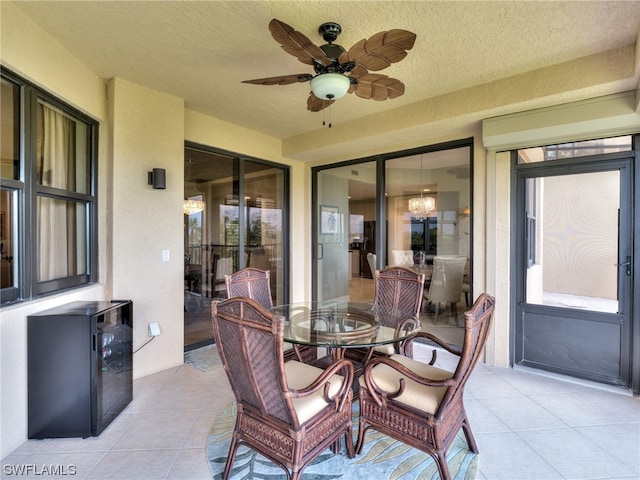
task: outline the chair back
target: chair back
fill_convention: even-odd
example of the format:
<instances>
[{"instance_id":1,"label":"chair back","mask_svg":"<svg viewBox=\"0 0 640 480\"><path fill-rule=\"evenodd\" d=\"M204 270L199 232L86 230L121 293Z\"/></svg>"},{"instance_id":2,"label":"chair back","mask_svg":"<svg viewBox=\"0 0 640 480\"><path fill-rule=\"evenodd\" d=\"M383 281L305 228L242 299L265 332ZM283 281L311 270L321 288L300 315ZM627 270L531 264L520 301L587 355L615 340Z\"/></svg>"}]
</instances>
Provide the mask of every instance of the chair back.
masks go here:
<instances>
[{"instance_id":1,"label":"chair back","mask_svg":"<svg viewBox=\"0 0 640 480\"><path fill-rule=\"evenodd\" d=\"M367 261L368 261L372 276L373 276L375 271L376 271L376 254L372 253L368 253L367 256Z\"/></svg>"},{"instance_id":2,"label":"chair back","mask_svg":"<svg viewBox=\"0 0 640 480\"><path fill-rule=\"evenodd\" d=\"M216 296L219 292L223 292L220 296L224 296L225 286L225 276L233 272L233 257L221 257L219 253L213 253L212 258L213 265L212 268L212 282L211 280L212 288L212 296Z\"/></svg>"},{"instance_id":3,"label":"chair back","mask_svg":"<svg viewBox=\"0 0 640 480\"><path fill-rule=\"evenodd\" d=\"M235 396L238 407L249 406L258 411L292 425L297 422L291 400L285 398L283 393L287 387L284 370L283 347L284 317L272 314L255 301L245 297L234 297L227 300L212 302L212 319L214 336L219 355Z\"/></svg>"},{"instance_id":4,"label":"chair back","mask_svg":"<svg viewBox=\"0 0 640 480\"><path fill-rule=\"evenodd\" d=\"M412 250L391 250L391 266L414 266L414 256Z\"/></svg>"},{"instance_id":5,"label":"chair back","mask_svg":"<svg viewBox=\"0 0 640 480\"><path fill-rule=\"evenodd\" d=\"M415 316L419 315L422 303L425 274L416 272L412 269L404 267L388 267L387 269L375 271L375 284L374 305L386 307L409 313Z\"/></svg>"},{"instance_id":6,"label":"chair back","mask_svg":"<svg viewBox=\"0 0 640 480\"><path fill-rule=\"evenodd\" d=\"M452 400L463 393L464 387L475 366L482 355L491 329L495 304L495 298L486 293L482 293L469 310L465 312L465 325L464 338L460 358L453 377L453 385L447 389L440 404L440 407L436 415L440 415L452 405L457 405Z\"/></svg>"},{"instance_id":7,"label":"chair back","mask_svg":"<svg viewBox=\"0 0 640 480\"><path fill-rule=\"evenodd\" d=\"M225 276L226 289L228 298L237 297L247 297L256 301L266 309L271 309L273 306L270 285L270 272L267 270L262 270L254 268L245 268L233 273Z\"/></svg>"},{"instance_id":8,"label":"chair back","mask_svg":"<svg viewBox=\"0 0 640 480\"><path fill-rule=\"evenodd\" d=\"M433 260L433 270L428 298L432 302L446 302L444 303L457 302L460 300L462 291L462 283L465 265L468 258L461 256L435 256Z\"/></svg>"}]
</instances>

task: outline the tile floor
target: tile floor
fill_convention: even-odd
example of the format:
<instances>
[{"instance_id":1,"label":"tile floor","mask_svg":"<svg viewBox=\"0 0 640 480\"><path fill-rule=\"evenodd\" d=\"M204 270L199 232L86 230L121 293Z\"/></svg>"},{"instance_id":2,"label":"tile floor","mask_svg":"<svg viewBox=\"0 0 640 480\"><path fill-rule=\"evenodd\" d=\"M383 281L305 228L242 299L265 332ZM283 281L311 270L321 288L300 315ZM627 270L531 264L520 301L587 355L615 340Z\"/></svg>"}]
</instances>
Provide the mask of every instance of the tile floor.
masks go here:
<instances>
[{"instance_id":1,"label":"tile floor","mask_svg":"<svg viewBox=\"0 0 640 480\"><path fill-rule=\"evenodd\" d=\"M551 377L527 370L477 365L466 389L466 407L480 451L478 479L536 480L567 479L640 479L640 398L625 393ZM212 423L223 407L233 400L226 378L219 370L203 373L188 364L135 380L133 402L98 438L29 440L2 461L2 478L57 478L134 480L141 479L177 479L194 480L211 478L205 455L205 443ZM42 475L46 466L68 467L57 476ZM451 361L444 354L439 357L440 366L451 368ZM13 468L31 468L29 474L17 475ZM416 348L416 357L427 354L424 348Z\"/></svg>"}]
</instances>

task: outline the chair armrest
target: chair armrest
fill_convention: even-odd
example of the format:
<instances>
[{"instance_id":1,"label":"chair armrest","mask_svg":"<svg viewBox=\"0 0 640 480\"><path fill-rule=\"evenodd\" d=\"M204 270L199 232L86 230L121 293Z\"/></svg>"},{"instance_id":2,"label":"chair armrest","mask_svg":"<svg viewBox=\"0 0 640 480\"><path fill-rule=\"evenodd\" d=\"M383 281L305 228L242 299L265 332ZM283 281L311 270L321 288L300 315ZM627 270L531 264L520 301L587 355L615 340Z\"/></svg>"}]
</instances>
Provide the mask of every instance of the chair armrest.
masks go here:
<instances>
[{"instance_id":1,"label":"chair armrest","mask_svg":"<svg viewBox=\"0 0 640 480\"><path fill-rule=\"evenodd\" d=\"M427 332L420 331L415 335L404 342L405 351L412 351L410 350L413 346L413 343L416 339L421 338L428 340L434 343L448 352L452 354L456 355L460 357L463 352L459 349L455 348L446 342L432 334ZM437 354L435 350L433 350L431 359L429 363L430 365L434 364L436 360Z\"/></svg>"},{"instance_id":2,"label":"chair armrest","mask_svg":"<svg viewBox=\"0 0 640 480\"><path fill-rule=\"evenodd\" d=\"M311 384L304 388L299 390L289 389L292 398L302 398L313 394L323 388L323 396L325 401L330 404L334 404L339 399L338 410L341 411L348 396L347 393L351 390L354 374L353 364L346 359L342 359L330 364ZM344 379L340 388L332 399L329 395L330 383L331 377L339 373Z\"/></svg>"},{"instance_id":3,"label":"chair armrest","mask_svg":"<svg viewBox=\"0 0 640 480\"><path fill-rule=\"evenodd\" d=\"M376 357L367 363L363 376L364 381L371 396L378 405L382 406L386 403L386 399L393 399L398 397L405 391L405 377L421 385L432 387L447 387L455 385L457 381L452 378L441 380L433 379L419 375L400 363L390 358L382 357ZM389 392L382 389L377 385L373 377L372 369L380 364L384 364L400 373L403 377L399 378L398 383L398 389L394 392Z\"/></svg>"}]
</instances>

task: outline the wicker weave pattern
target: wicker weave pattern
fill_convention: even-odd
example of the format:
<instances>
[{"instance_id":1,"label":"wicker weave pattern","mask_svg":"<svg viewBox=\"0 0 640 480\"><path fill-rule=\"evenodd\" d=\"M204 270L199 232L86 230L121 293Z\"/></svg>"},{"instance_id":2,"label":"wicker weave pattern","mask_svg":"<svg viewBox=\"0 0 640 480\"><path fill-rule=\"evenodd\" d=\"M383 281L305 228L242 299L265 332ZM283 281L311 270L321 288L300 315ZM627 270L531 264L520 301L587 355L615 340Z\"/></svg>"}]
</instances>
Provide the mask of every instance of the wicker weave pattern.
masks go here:
<instances>
[{"instance_id":1,"label":"wicker weave pattern","mask_svg":"<svg viewBox=\"0 0 640 480\"><path fill-rule=\"evenodd\" d=\"M254 268L245 268L229 275L225 275L225 281L228 298L237 297L247 297L256 301L269 310L273 307L270 285L270 272L267 270L261 270Z\"/></svg>"},{"instance_id":2,"label":"wicker weave pattern","mask_svg":"<svg viewBox=\"0 0 640 480\"><path fill-rule=\"evenodd\" d=\"M425 275L405 267L390 267L383 270L376 270L374 275L375 283L374 308L378 307L408 313L417 319L414 325L407 326L418 326L418 319L422 303ZM356 348L358 349L348 349L345 353L345 357L359 364L364 364L370 356L387 356L382 353L368 349ZM397 316L381 316L381 323L385 326L395 328L403 327L408 325L393 324L388 321L383 321L386 317L397 321L404 322L408 319ZM411 357L411 352L405 350L404 344L396 344L394 348L396 352L408 353Z\"/></svg>"},{"instance_id":3,"label":"wicker weave pattern","mask_svg":"<svg viewBox=\"0 0 640 480\"><path fill-rule=\"evenodd\" d=\"M279 431L271 426L266 425L262 422L253 418L250 415L244 414L238 417L239 426L238 430L242 432L245 439L251 444L256 443L260 444L266 449L276 454L285 458L290 458L293 456L294 442L286 432Z\"/></svg>"},{"instance_id":4,"label":"wicker weave pattern","mask_svg":"<svg viewBox=\"0 0 640 480\"><path fill-rule=\"evenodd\" d=\"M222 362L236 398L238 415L223 476L226 480L231 471L238 446L244 444L257 451L285 469L289 478L297 480L305 467L329 446L334 446L334 452L338 451L340 439L344 436L348 456L354 457L354 449L351 435L352 421L351 415L352 399L353 366L345 359L329 365L316 379L308 379L312 383L303 390L294 390L287 387L284 363L283 340L284 318L272 314L255 301L245 297L234 297L224 301L213 301L212 306L212 320L215 339ZM324 391L328 380L335 374L342 375L344 380L341 388L333 399L325 398L327 405L304 424L300 424L293 403L293 398L300 398Z\"/></svg>"},{"instance_id":5,"label":"wicker weave pattern","mask_svg":"<svg viewBox=\"0 0 640 480\"><path fill-rule=\"evenodd\" d=\"M411 341L420 338L428 339L449 352L459 357L459 362L451 377L443 380L430 379L421 377L393 359L380 357L373 359L367 363L363 376L364 382L360 389L360 421L356 451L360 452L364 443L366 431L372 428L429 454L435 459L441 479L450 480L451 476L446 460L446 453L458 431L462 428L471 451L478 454L478 449L469 424L464 406L463 398L464 386L484 349L491 327L495 300L484 292L476 301L470 310L465 313L465 334L462 349L458 350L429 333L419 332ZM427 387L447 388L434 414L405 405L395 399L404 391L404 378L410 379ZM375 383L373 372L378 364L384 364L396 370L400 390L396 392L383 391ZM430 364L435 363L436 355L435 350Z\"/></svg>"},{"instance_id":6,"label":"wicker weave pattern","mask_svg":"<svg viewBox=\"0 0 640 480\"><path fill-rule=\"evenodd\" d=\"M375 289L374 304L389 307L418 316L420 312L423 295L425 277L423 273L418 273L409 268L401 267L392 267L382 270L375 271ZM394 327L396 325L386 325Z\"/></svg>"},{"instance_id":7,"label":"wicker weave pattern","mask_svg":"<svg viewBox=\"0 0 640 480\"><path fill-rule=\"evenodd\" d=\"M270 272L267 270L262 270L255 268L247 267L236 272L225 276L225 281L228 298L237 297L247 297L257 302L270 311L273 307L270 285ZM285 352L285 361L296 359L305 363L311 363L317 359L317 350L315 347L299 346Z\"/></svg>"}]
</instances>

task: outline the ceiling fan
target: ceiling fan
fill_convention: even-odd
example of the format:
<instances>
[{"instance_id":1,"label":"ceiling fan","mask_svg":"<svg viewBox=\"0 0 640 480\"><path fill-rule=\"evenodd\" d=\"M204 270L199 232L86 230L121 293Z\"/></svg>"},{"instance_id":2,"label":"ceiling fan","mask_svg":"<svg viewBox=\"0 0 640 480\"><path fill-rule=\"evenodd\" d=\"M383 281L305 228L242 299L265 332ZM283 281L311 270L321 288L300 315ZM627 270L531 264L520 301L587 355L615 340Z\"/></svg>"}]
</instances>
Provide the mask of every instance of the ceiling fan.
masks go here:
<instances>
[{"instance_id":1,"label":"ceiling fan","mask_svg":"<svg viewBox=\"0 0 640 480\"><path fill-rule=\"evenodd\" d=\"M405 86L401 81L381 74L368 72L381 70L403 59L414 45L416 34L405 30L397 29L380 32L367 39L362 39L348 50L339 45L333 43L342 31L341 26L334 22L323 23L318 30L327 44L318 47L303 34L277 19L272 19L269 24L269 29L273 38L280 44L282 49L294 56L302 63L313 66L315 74L303 73L242 81L245 83L263 85L285 85L310 81L311 91L307 101L307 109L313 112L322 110L347 93L355 93L359 98L372 99L379 101L396 98L404 94Z\"/></svg>"}]
</instances>

